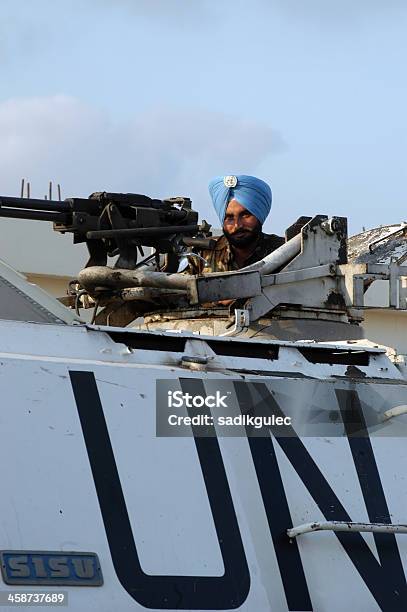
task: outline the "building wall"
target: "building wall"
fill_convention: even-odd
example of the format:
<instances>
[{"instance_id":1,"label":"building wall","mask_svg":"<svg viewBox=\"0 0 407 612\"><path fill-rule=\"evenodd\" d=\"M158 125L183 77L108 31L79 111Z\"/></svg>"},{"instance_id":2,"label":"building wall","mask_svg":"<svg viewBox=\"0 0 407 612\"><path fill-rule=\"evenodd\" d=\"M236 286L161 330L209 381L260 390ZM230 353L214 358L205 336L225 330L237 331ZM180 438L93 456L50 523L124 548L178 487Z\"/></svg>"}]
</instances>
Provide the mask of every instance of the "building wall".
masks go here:
<instances>
[{"instance_id":1,"label":"building wall","mask_svg":"<svg viewBox=\"0 0 407 612\"><path fill-rule=\"evenodd\" d=\"M25 273L24 274L29 282L37 285L51 295L55 297L62 297L67 295L67 290L69 281L73 279L71 278L73 277L42 274Z\"/></svg>"},{"instance_id":2,"label":"building wall","mask_svg":"<svg viewBox=\"0 0 407 612\"><path fill-rule=\"evenodd\" d=\"M365 331L365 335L368 340L394 348L398 354L407 355L407 311L401 311L386 309L376 309L374 310L365 310L365 319L363 325Z\"/></svg>"}]
</instances>

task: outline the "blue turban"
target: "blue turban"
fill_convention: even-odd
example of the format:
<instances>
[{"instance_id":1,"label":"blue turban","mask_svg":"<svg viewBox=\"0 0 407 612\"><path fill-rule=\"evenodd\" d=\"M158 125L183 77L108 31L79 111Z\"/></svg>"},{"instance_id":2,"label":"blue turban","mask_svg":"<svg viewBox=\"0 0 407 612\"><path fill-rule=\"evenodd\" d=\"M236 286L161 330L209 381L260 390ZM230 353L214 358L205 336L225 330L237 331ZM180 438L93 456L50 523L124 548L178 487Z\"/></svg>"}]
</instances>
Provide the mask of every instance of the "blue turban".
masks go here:
<instances>
[{"instance_id":1,"label":"blue turban","mask_svg":"<svg viewBox=\"0 0 407 612\"><path fill-rule=\"evenodd\" d=\"M227 207L231 199L235 199L260 221L262 226L270 211L272 200L272 193L269 185L260 179L247 175L218 176L209 182L209 190L213 203L214 207L221 222L223 224L224 219Z\"/></svg>"}]
</instances>

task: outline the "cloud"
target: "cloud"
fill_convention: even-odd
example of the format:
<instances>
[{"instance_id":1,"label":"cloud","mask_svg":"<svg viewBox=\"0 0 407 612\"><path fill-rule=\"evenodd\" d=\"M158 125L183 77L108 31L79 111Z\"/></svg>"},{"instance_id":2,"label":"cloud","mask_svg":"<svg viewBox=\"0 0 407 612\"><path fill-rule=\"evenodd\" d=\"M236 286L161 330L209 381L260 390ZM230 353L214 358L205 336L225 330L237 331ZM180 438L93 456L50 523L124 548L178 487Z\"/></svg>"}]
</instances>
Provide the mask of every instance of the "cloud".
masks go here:
<instances>
[{"instance_id":1,"label":"cloud","mask_svg":"<svg viewBox=\"0 0 407 612\"><path fill-rule=\"evenodd\" d=\"M0 132L2 136L2 147L0 151L0 194L17 195L22 177L30 180L32 197L44 197L50 179L62 184L63 196L87 196L90 192L102 190L143 193L158 197L173 195L191 195L198 209L215 217L208 205L207 182L215 174L246 172L253 173L268 156L284 149L284 141L269 125L208 111L184 111L158 108L123 121L115 122L109 114L85 104L80 99L64 96L54 96L23 99L13 99L0 104Z\"/></svg>"}]
</instances>

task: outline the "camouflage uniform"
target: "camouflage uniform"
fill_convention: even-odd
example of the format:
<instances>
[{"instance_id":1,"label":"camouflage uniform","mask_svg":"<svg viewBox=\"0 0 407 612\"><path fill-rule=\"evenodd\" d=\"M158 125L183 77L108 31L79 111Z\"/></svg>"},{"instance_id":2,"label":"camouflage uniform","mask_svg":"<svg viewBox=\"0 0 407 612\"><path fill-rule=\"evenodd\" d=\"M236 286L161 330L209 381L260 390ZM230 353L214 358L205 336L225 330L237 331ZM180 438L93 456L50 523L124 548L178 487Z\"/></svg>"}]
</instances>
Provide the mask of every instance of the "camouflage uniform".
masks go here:
<instances>
[{"instance_id":1,"label":"camouflage uniform","mask_svg":"<svg viewBox=\"0 0 407 612\"><path fill-rule=\"evenodd\" d=\"M234 258L233 251L226 237L223 235L217 238L216 247L212 250L203 250L198 253L207 261L208 266L204 268L203 261L197 258L190 258L189 271L190 274L196 274L231 271L240 269ZM273 234L270 235L262 234L257 246L241 267L247 266L260 260L286 242L283 238Z\"/></svg>"}]
</instances>

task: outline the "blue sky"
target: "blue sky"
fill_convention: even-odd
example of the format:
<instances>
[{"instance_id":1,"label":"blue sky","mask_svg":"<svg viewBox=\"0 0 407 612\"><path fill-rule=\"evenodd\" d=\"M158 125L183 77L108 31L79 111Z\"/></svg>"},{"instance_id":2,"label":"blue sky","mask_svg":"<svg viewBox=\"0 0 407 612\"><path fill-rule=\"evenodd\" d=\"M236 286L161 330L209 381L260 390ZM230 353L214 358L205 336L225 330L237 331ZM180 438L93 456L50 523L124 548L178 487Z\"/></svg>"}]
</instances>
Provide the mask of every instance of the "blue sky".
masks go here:
<instances>
[{"instance_id":1,"label":"blue sky","mask_svg":"<svg viewBox=\"0 0 407 612\"><path fill-rule=\"evenodd\" d=\"M153 196L190 195L203 217L216 224L207 193L207 182L214 174L253 173L267 180L272 186L274 202L266 230L280 232L302 214L334 214L348 216L352 234L366 227L406 220L407 80L407 5L405 0L250 0L92 0L67 2L4 0L1 5L0 44L1 85L0 94L0 193L17 195L21 176L31 179L33 196L43 197L49 179L62 183L64 197L104 190L143 192Z\"/></svg>"}]
</instances>

